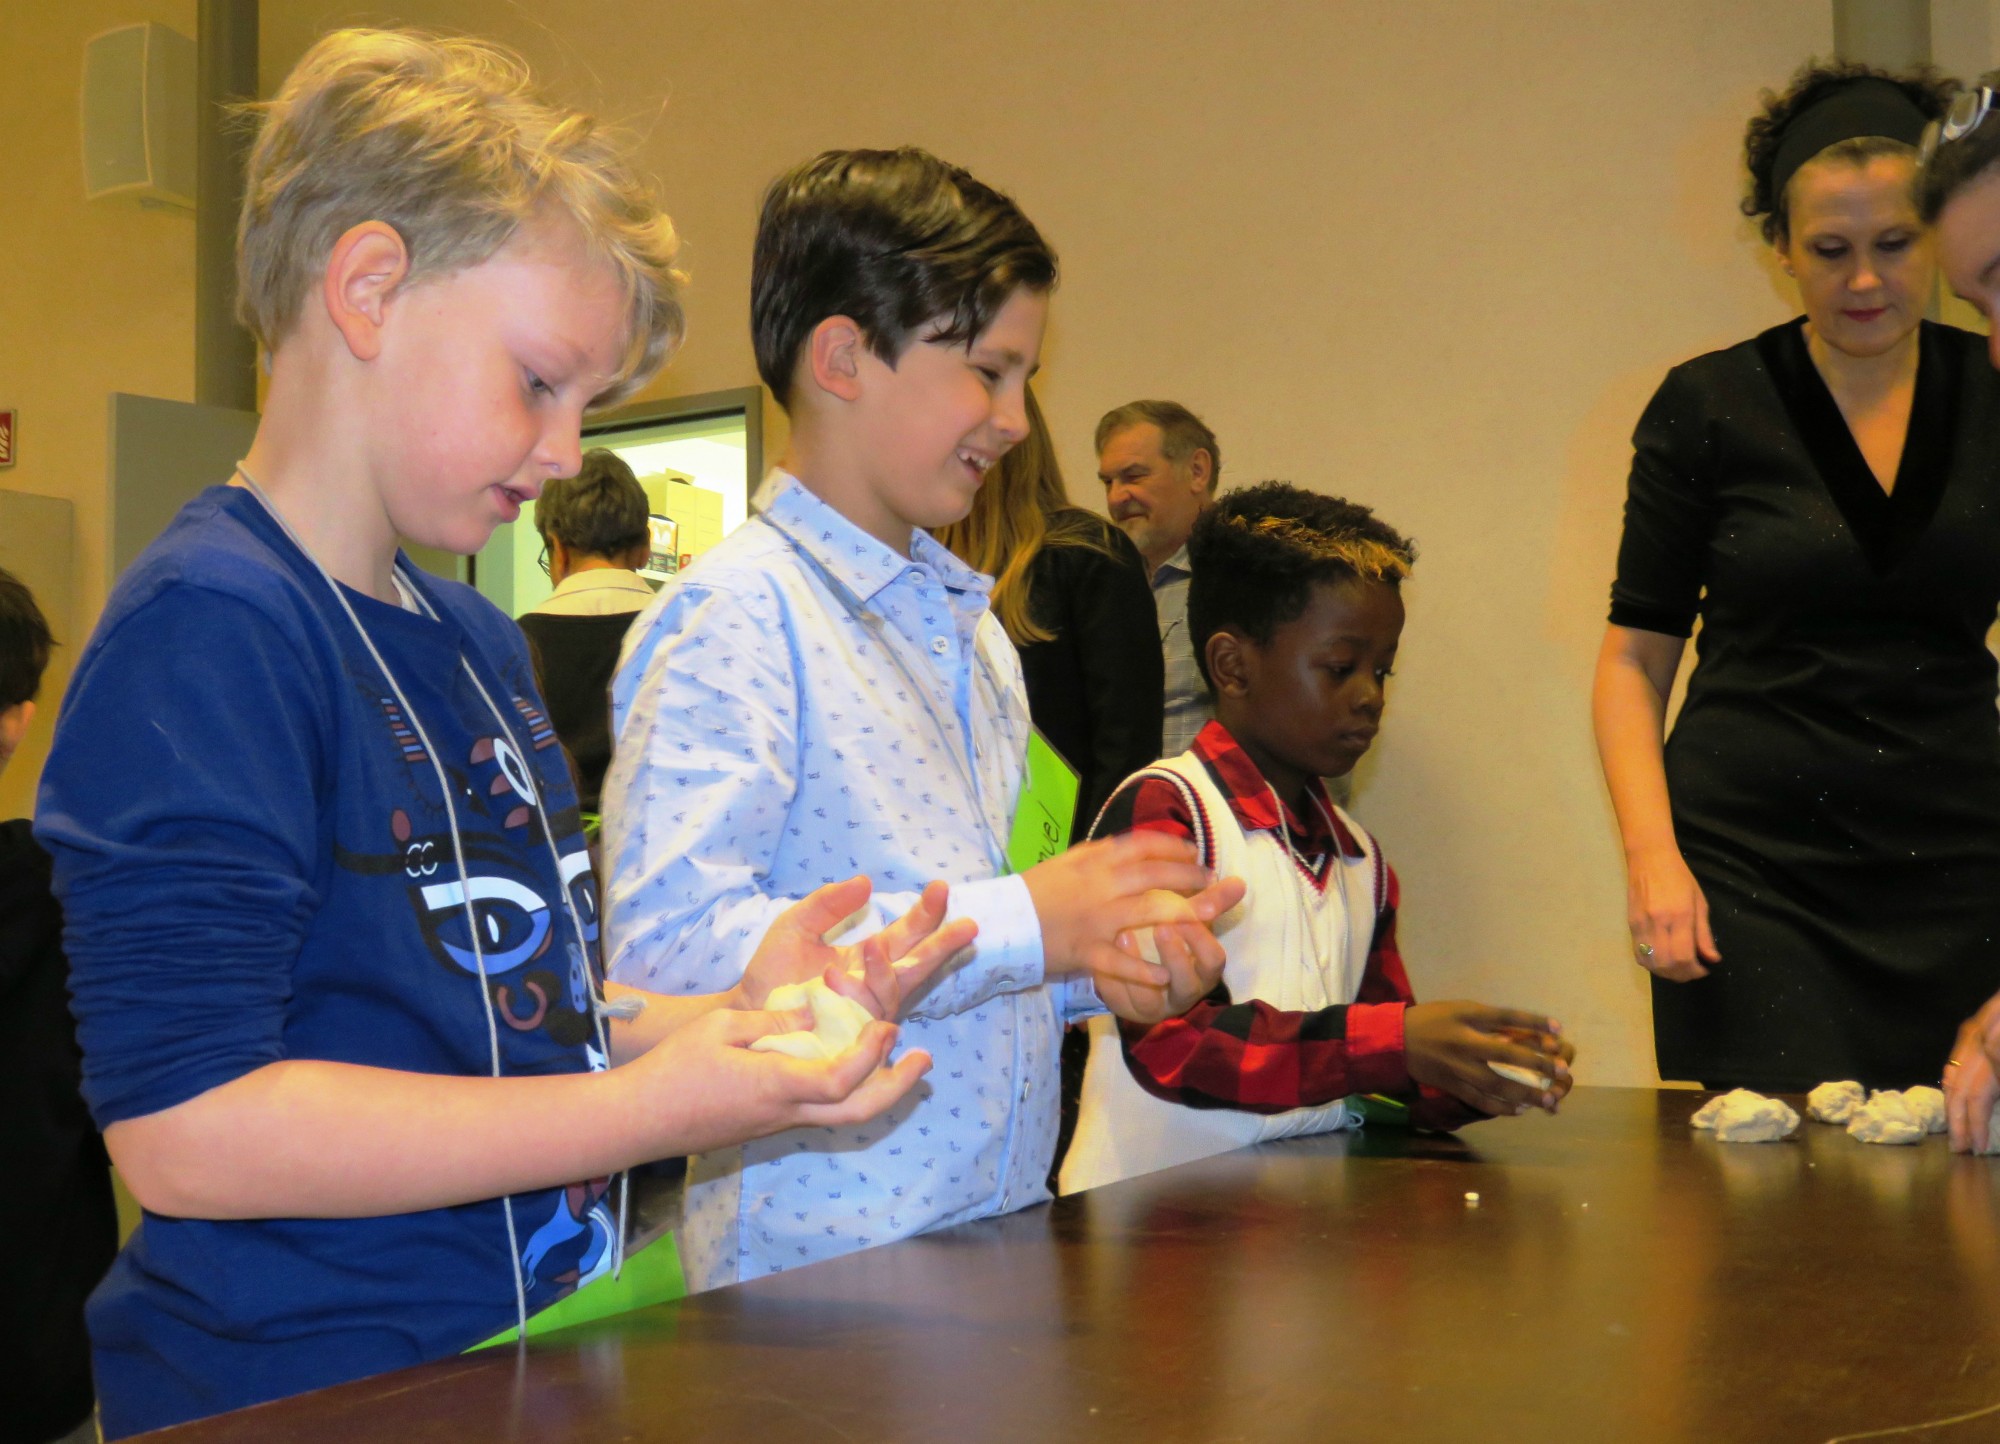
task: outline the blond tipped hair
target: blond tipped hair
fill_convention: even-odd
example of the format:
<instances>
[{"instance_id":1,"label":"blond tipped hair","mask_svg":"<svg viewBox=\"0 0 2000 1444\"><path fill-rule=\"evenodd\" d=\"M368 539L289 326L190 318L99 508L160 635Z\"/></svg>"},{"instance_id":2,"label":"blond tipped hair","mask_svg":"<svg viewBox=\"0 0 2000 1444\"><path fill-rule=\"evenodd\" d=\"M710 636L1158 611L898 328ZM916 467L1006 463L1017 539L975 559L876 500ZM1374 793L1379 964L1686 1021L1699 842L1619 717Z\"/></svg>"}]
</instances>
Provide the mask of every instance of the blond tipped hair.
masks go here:
<instances>
[{"instance_id":1,"label":"blond tipped hair","mask_svg":"<svg viewBox=\"0 0 2000 1444\"><path fill-rule=\"evenodd\" d=\"M521 57L485 41L400 30L349 29L326 34L299 60L272 101L246 108L260 120L249 159L237 244L237 317L269 353L294 327L339 238L356 224L375 219L395 228L409 252L409 285L478 264L494 256L525 223L546 216L567 218L580 230L590 254L616 274L627 302L627 350L620 373L595 402L602 405L633 393L664 366L685 332L675 231L651 190L630 167L625 144L591 118L540 96Z\"/></svg>"},{"instance_id":2,"label":"blond tipped hair","mask_svg":"<svg viewBox=\"0 0 2000 1444\"><path fill-rule=\"evenodd\" d=\"M1038 553L1049 546L1082 545L1114 555L1095 518L1070 503L1049 431L1032 389L1026 393L1028 436L1005 454L977 494L966 518L934 533L938 540L968 565L994 578L990 605L1016 647L1053 640L1054 634L1034 621L1029 606L1029 570Z\"/></svg>"}]
</instances>

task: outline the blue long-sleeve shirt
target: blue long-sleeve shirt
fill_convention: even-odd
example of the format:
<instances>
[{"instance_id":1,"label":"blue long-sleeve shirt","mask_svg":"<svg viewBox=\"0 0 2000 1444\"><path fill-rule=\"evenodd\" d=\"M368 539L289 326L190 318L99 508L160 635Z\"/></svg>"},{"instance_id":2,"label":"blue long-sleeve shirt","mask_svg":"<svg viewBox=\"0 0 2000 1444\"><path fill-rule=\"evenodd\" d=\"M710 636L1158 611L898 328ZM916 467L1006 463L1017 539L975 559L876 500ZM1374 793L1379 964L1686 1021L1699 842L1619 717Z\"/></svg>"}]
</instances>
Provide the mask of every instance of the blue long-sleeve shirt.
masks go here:
<instances>
[{"instance_id":1,"label":"blue long-sleeve shirt","mask_svg":"<svg viewBox=\"0 0 2000 1444\"><path fill-rule=\"evenodd\" d=\"M37 822L64 912L87 1101L102 1127L160 1112L281 1060L319 1060L446 1076L508 1075L548 1075L601 1069L588 999L595 897L572 787L535 692L521 633L471 589L403 569L435 617L346 594L411 705L407 715L328 585L248 491L214 486L189 504L121 579L75 671L42 781ZM453 1354L513 1322L517 1266L529 1310L544 1307L608 1265L612 1220L599 1181L516 1194L511 1205L517 1249L500 1199L373 1218L207 1220L148 1215L89 1304L104 1432L111 1438ZM454 819L467 863L462 881L451 836ZM454 792L448 808L426 740ZM468 892L483 948L473 955Z\"/></svg>"},{"instance_id":2,"label":"blue long-sleeve shirt","mask_svg":"<svg viewBox=\"0 0 2000 1444\"><path fill-rule=\"evenodd\" d=\"M890 921L934 878L951 884L951 912L979 923L979 941L914 1003L902 1040L931 1052L935 1068L911 1098L868 1125L797 1130L693 1161L682 1255L691 1288L731 1282L1042 1200L1057 1127L1057 1058L1061 1025L1100 1008L1087 981L1045 985L1039 924L1023 880L1002 874L1005 844L1020 789L1029 724L1017 655L987 608L989 582L919 532L906 559L860 530L791 477L774 474L758 512L635 622L613 692L615 754L605 787L611 974L623 982L664 991L711 992L737 982L763 933L784 908L822 884L865 873L878 891L846 935L857 937Z\"/></svg>"}]
</instances>

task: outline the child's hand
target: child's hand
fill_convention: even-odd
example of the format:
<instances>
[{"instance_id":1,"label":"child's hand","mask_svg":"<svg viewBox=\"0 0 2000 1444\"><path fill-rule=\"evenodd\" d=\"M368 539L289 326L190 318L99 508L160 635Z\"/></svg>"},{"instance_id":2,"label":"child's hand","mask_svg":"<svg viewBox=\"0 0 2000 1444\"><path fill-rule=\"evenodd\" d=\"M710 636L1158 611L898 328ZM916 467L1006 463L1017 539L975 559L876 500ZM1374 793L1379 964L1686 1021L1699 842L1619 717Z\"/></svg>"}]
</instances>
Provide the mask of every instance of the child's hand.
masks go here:
<instances>
[{"instance_id":1,"label":"child's hand","mask_svg":"<svg viewBox=\"0 0 2000 1444\"><path fill-rule=\"evenodd\" d=\"M1153 944L1169 981L1162 987L1093 969L1093 982L1102 1001L1116 1017L1146 1026L1182 1014L1213 991L1227 960L1222 946L1206 926L1163 924L1153 925ZM1119 935L1120 956L1136 951L1128 933Z\"/></svg>"},{"instance_id":2,"label":"child's hand","mask_svg":"<svg viewBox=\"0 0 2000 1444\"><path fill-rule=\"evenodd\" d=\"M1163 989L1170 985L1168 969L1119 950L1114 941L1119 934L1167 920L1143 895L1156 889L1188 895L1201 925L1211 922L1242 897L1242 883L1232 879L1217 884L1199 863L1189 841L1149 832L1136 832L1085 843L1023 872L1041 926L1046 972L1050 977L1084 971Z\"/></svg>"},{"instance_id":3,"label":"child's hand","mask_svg":"<svg viewBox=\"0 0 2000 1444\"><path fill-rule=\"evenodd\" d=\"M759 1037L812 1027L809 1008L784 1012L713 1010L678 1030L630 1066L613 1071L640 1092L640 1106L655 1106L664 1123L658 1145L663 1156L722 1148L796 1127L852 1125L876 1116L904 1098L931 1067L930 1056L916 1049L883 1067L898 1035L895 1026L878 1022L865 1027L853 1046L833 1059L803 1060L779 1053L751 1051L748 1045Z\"/></svg>"},{"instance_id":4,"label":"child's hand","mask_svg":"<svg viewBox=\"0 0 2000 1444\"><path fill-rule=\"evenodd\" d=\"M1575 1047L1561 1038L1560 1023L1544 1016L1463 1001L1409 1005L1404 1019L1406 1066L1413 1081L1439 1089L1488 1114L1518 1114L1535 1105L1553 1113L1573 1082L1568 1069ZM1547 1092L1502 1077L1487 1066L1489 1062L1506 1063L1552 1080Z\"/></svg>"},{"instance_id":5,"label":"child's hand","mask_svg":"<svg viewBox=\"0 0 2000 1444\"><path fill-rule=\"evenodd\" d=\"M724 1006L748 1010L760 1009L772 988L821 976L836 991L861 1003L879 1018L894 1019L905 1001L943 964L972 942L978 929L968 918L945 924L949 890L943 882L929 883L916 904L900 919L858 943L835 947L824 936L864 906L872 889L867 877L857 877L820 888L781 914L768 931Z\"/></svg>"}]
</instances>

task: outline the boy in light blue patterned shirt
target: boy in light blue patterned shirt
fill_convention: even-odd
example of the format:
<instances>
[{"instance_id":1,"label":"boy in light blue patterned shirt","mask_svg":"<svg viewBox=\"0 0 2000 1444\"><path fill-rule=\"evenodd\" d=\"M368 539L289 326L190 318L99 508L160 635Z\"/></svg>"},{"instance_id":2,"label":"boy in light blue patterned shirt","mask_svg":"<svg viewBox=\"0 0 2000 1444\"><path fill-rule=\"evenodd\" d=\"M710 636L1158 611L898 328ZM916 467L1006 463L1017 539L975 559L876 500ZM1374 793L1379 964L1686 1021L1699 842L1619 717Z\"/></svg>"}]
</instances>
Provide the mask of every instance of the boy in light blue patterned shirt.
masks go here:
<instances>
[{"instance_id":1,"label":"boy in light blue patterned shirt","mask_svg":"<svg viewBox=\"0 0 2000 1444\"><path fill-rule=\"evenodd\" d=\"M693 1160L682 1253L691 1288L711 1287L1041 1201L1056 1135L1060 1030L1103 1007L1149 1022L1184 1010L1212 987L1223 957L1204 924L1240 897L1239 883L1212 884L1187 848L1140 835L1076 849L1019 875L1007 875L1006 844L1021 789L1029 724L1018 659L987 607L989 585L926 534L964 515L989 468L1026 433L1025 386L1036 365L1056 261L1032 225L1007 198L922 151L829 152L781 177L766 196L753 267L753 327L760 372L792 419L788 455L760 492L755 516L655 602L633 627L613 693L615 748L605 790L612 975L666 991L703 991L736 978L772 915L820 884L861 872L876 885L859 927L904 908L934 878L949 881L951 914L977 923L978 940L907 1009L903 1039L935 1060L925 1087L865 1127L800 1129ZM1165 920L1158 889L1191 894L1200 923L1159 930L1161 967L1132 955L1129 932Z\"/></svg>"}]
</instances>

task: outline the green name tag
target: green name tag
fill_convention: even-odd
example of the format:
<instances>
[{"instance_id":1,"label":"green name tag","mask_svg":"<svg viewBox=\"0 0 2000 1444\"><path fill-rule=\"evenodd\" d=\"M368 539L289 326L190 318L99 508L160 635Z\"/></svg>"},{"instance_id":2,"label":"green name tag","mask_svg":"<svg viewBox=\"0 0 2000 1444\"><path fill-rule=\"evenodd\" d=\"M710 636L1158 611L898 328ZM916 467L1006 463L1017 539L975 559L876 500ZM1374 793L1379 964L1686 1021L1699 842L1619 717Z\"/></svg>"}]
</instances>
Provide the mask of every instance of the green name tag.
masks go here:
<instances>
[{"instance_id":1,"label":"green name tag","mask_svg":"<svg viewBox=\"0 0 2000 1444\"><path fill-rule=\"evenodd\" d=\"M1011 872L1020 873L1063 852L1069 845L1080 784L1079 775L1037 730L1031 730L1028 742L1024 783L1006 852Z\"/></svg>"},{"instance_id":2,"label":"green name tag","mask_svg":"<svg viewBox=\"0 0 2000 1444\"><path fill-rule=\"evenodd\" d=\"M616 1278L608 1274L528 1318L526 1336L533 1337L682 1298L685 1293L685 1284L673 1237L670 1233L629 1258ZM466 1351L471 1352L516 1341L520 1330L512 1325L500 1333Z\"/></svg>"}]
</instances>

